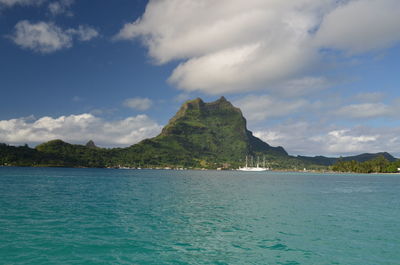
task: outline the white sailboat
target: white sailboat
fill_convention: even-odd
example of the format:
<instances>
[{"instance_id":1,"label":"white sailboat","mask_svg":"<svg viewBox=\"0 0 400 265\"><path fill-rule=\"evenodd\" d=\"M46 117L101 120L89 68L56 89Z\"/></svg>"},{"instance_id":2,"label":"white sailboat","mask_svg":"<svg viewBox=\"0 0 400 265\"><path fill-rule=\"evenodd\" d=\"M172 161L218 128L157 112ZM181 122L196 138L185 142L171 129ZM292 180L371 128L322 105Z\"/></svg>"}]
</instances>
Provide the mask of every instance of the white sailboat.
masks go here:
<instances>
[{"instance_id":1,"label":"white sailboat","mask_svg":"<svg viewBox=\"0 0 400 265\"><path fill-rule=\"evenodd\" d=\"M257 157L257 163L256 167L249 167L248 164L248 158L246 155L246 163L245 167L239 167L238 171L254 171L252 172L266 171L270 169L266 167L265 166L265 157L264 160L264 167L260 167L259 164L259 160Z\"/></svg>"}]
</instances>

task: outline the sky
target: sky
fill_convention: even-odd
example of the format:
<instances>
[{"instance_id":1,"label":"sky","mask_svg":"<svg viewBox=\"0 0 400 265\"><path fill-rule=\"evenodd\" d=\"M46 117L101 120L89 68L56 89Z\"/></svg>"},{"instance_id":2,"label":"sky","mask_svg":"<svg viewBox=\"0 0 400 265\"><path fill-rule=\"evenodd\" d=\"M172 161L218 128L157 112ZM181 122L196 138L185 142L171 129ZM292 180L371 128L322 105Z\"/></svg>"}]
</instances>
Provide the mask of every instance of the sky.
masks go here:
<instances>
[{"instance_id":1,"label":"sky","mask_svg":"<svg viewBox=\"0 0 400 265\"><path fill-rule=\"evenodd\" d=\"M126 147L158 134L184 101L198 97L208 102L224 96L243 111L249 130L272 146L283 146L291 155L311 155L340 156L386 151L400 158L400 1L396 0L172 0L85 0L0 0L0 141L12 145L28 144L32 146L54 139L61 139L70 143L83 144L90 140L103 147Z\"/></svg>"}]
</instances>

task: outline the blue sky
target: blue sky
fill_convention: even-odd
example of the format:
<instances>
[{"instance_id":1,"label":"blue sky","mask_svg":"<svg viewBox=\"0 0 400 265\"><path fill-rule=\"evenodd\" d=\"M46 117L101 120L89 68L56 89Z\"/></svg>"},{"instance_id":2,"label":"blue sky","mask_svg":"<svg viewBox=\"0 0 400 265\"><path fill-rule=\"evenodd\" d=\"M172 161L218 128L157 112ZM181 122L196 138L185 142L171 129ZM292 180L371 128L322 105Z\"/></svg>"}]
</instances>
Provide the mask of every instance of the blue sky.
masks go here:
<instances>
[{"instance_id":1,"label":"blue sky","mask_svg":"<svg viewBox=\"0 0 400 265\"><path fill-rule=\"evenodd\" d=\"M398 73L400 66L400 2L396 0L304 0L294 1L225 0L221 1L169 0L147 1L117 0L113 1L53 0L0 0L0 141L16 145L26 143L33 145L57 138L73 143L84 143L90 139L105 147L128 146L148 137L156 136L185 100L197 97L212 101L223 95L241 109L248 121L249 129L271 145L282 145L291 154L339 156L369 152L387 151L400 157L400 124L398 116L400 109L400 79Z\"/></svg>"}]
</instances>

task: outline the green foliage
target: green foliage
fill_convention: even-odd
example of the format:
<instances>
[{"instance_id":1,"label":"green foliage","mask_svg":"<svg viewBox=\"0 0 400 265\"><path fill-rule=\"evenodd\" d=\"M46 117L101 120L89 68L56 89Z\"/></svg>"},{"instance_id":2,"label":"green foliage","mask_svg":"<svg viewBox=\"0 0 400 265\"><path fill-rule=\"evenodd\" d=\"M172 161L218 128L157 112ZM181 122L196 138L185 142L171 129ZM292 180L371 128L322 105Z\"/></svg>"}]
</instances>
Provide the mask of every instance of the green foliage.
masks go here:
<instances>
[{"instance_id":1,"label":"green foliage","mask_svg":"<svg viewBox=\"0 0 400 265\"><path fill-rule=\"evenodd\" d=\"M64 142L60 140L54 140L37 146L36 149L38 151L49 156L56 156L61 157L64 162L62 165L65 166L70 165L74 166L87 167L104 167L108 159L108 150L104 149L94 148L81 145L74 145Z\"/></svg>"},{"instance_id":2,"label":"green foliage","mask_svg":"<svg viewBox=\"0 0 400 265\"><path fill-rule=\"evenodd\" d=\"M150 163L150 157L157 157L159 163L168 165L176 162L176 157L181 164L187 167L199 167L214 168L224 164L228 163L233 167L238 167L240 162L247 155L272 155L276 156L287 157L287 154L282 147L277 148L272 147L253 136L251 132L246 129L246 121L241 113L240 109L236 108L223 97L215 102L205 103L199 98L185 103L162 131L160 135L150 140L144 141L130 148L130 152L138 153L139 148L146 163Z\"/></svg>"},{"instance_id":3,"label":"green foliage","mask_svg":"<svg viewBox=\"0 0 400 265\"><path fill-rule=\"evenodd\" d=\"M399 160L391 162L383 155L379 155L379 156L373 159L362 162L360 162L353 160L349 161L345 161L341 160L332 166L332 170L340 172L368 173L393 173L397 172L398 167L399 168L400 164Z\"/></svg>"},{"instance_id":4,"label":"green foliage","mask_svg":"<svg viewBox=\"0 0 400 265\"><path fill-rule=\"evenodd\" d=\"M246 121L239 109L235 107L222 96L219 100L209 103L205 103L199 98L184 103L178 112L163 129L160 135L151 139L146 139L139 143L126 148L116 148L110 149L98 148L91 140L85 145L73 145L59 140L55 140L39 145L34 149L27 146L17 147L9 146L4 144L0 145L0 165L29 166L95 167L168 167L175 168L179 167L192 168L237 168L244 165L244 158L248 155L266 159L268 167L278 169L324 169L324 164L318 165L327 160L322 157L316 160L312 158L289 156L282 147L272 147L254 136L246 127ZM347 169L352 170L354 165L339 164ZM377 170L372 165L370 170ZM342 169L337 166L337 170Z\"/></svg>"},{"instance_id":5,"label":"green foliage","mask_svg":"<svg viewBox=\"0 0 400 265\"><path fill-rule=\"evenodd\" d=\"M252 135L246 128L246 121L239 110L223 97L215 102L205 103L199 98L185 103L162 131L160 135L154 138L145 140L135 145L125 148L105 149L97 148L91 140L86 146L69 144L59 140L54 140L40 145L33 149L26 149L27 154L18 149L21 154L7 157L7 164L20 165L44 165L86 167L115 167L119 166L130 167L182 167L201 168L238 167L243 164L243 160L246 155L265 156L269 159L270 164L279 167L287 166L291 163L296 167L299 162L294 158L289 157L283 147L273 148ZM27 160L23 160L24 157L31 157ZM10 154L19 153L15 151Z\"/></svg>"},{"instance_id":6,"label":"green foliage","mask_svg":"<svg viewBox=\"0 0 400 265\"><path fill-rule=\"evenodd\" d=\"M30 148L26 145L17 147L4 144L0 144L0 165L21 166L49 166L47 165L56 166L62 166L67 164L62 157L58 155L48 155L40 152L34 149Z\"/></svg>"},{"instance_id":7,"label":"green foliage","mask_svg":"<svg viewBox=\"0 0 400 265\"><path fill-rule=\"evenodd\" d=\"M327 166L331 166L338 162L339 161L352 161L363 162L371 160L376 158L380 156L382 156L388 160L389 162L393 162L397 159L390 154L386 152L382 152L380 153L366 153L354 156L350 156L346 157L336 158L320 156L311 157L301 156L297 156L297 158L301 159L301 160L310 162L310 163Z\"/></svg>"}]
</instances>

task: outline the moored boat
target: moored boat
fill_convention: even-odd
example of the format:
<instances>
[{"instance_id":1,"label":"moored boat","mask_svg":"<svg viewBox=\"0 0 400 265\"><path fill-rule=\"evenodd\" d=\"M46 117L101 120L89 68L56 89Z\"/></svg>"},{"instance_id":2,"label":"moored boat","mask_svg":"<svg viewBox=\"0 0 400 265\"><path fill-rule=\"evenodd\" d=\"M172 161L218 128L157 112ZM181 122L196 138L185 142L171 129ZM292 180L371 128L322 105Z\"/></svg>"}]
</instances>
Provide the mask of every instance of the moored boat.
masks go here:
<instances>
[{"instance_id":1,"label":"moored boat","mask_svg":"<svg viewBox=\"0 0 400 265\"><path fill-rule=\"evenodd\" d=\"M265 158L264 161L264 167L260 167L258 161L256 167L249 167L248 164L248 158L246 155L246 163L245 167L239 167L238 170L241 171L247 171L258 172L263 171L267 171L270 169L267 167L265 167Z\"/></svg>"}]
</instances>

